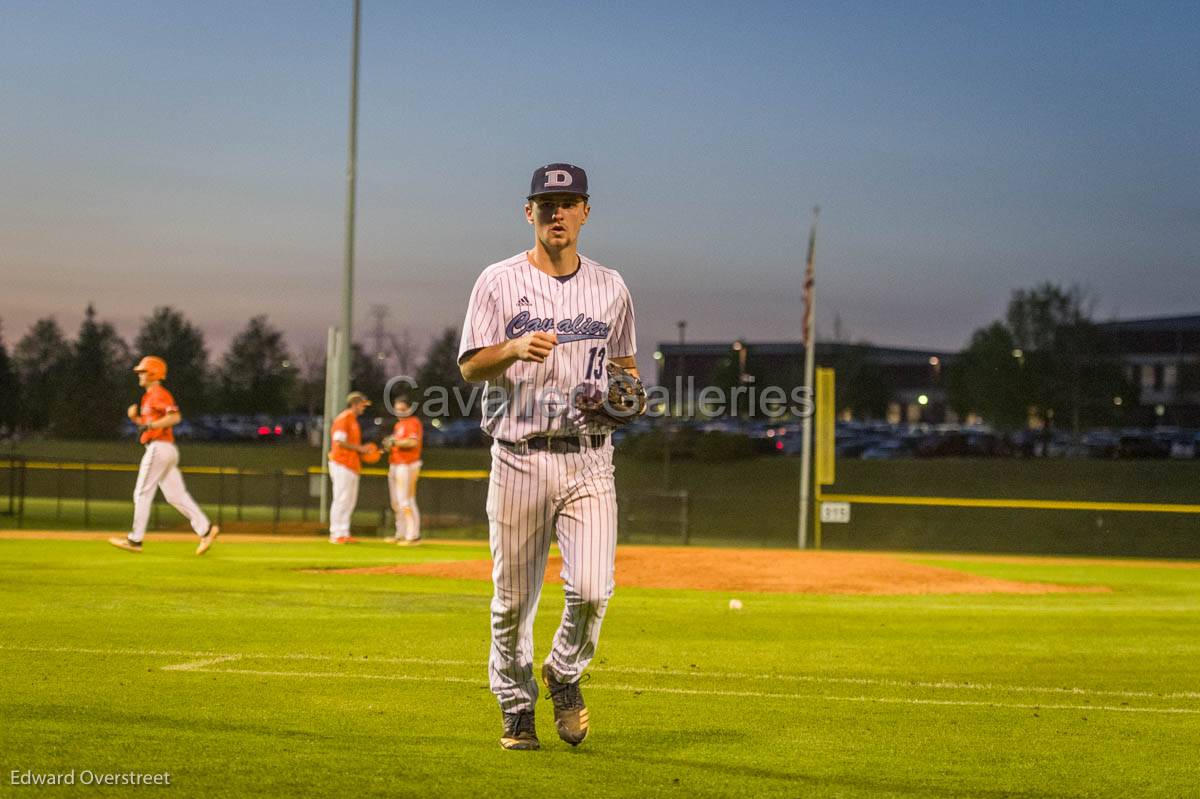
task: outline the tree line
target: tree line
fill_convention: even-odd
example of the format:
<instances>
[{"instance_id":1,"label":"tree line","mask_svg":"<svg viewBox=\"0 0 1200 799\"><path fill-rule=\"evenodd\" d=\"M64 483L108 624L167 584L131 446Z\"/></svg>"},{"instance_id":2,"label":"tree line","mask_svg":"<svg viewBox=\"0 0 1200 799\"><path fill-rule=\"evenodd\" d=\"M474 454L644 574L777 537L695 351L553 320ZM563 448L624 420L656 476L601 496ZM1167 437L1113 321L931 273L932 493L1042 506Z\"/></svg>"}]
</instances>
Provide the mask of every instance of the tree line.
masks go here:
<instances>
[{"instance_id":1,"label":"tree line","mask_svg":"<svg viewBox=\"0 0 1200 799\"><path fill-rule=\"evenodd\" d=\"M945 382L948 404L961 415L976 412L997 429L1014 430L1027 427L1031 421L1077 433L1085 427L1115 425L1126 422L1138 403L1139 386L1127 370L1111 338L1093 319L1096 300L1081 286L1065 287L1048 282L1012 293L1004 318L974 332L967 346L945 372Z\"/></svg>"},{"instance_id":2,"label":"tree line","mask_svg":"<svg viewBox=\"0 0 1200 799\"><path fill-rule=\"evenodd\" d=\"M89 304L77 334L70 340L53 316L38 319L10 350L0 335L0 433L25 435L43 433L72 438L106 438L116 436L125 417L124 409L141 395L131 369L143 355L156 354L168 362L167 385L187 416L211 413L284 415L321 413L325 382L325 352L306 349L297 361L281 332L263 315L252 317L217 361L212 360L203 332L177 309L162 305L143 320L132 342L124 341L111 323L99 319L93 305ZM434 338L414 377L420 386L463 384L457 368L458 331L450 327ZM389 378L384 363L357 341L352 346L351 385L378 401Z\"/></svg>"},{"instance_id":3,"label":"tree line","mask_svg":"<svg viewBox=\"0 0 1200 799\"><path fill-rule=\"evenodd\" d=\"M1095 299L1085 288L1047 282L1012 292L1003 317L975 331L964 349L955 355L939 373L948 406L962 419L977 414L997 430L1014 431L1028 427L1031 421L1076 433L1087 427L1128 424L1138 405L1139 385L1129 374L1111 338L1094 319ZM837 405L860 418L883 418L897 390L890 376L872 356L870 344L842 345L828 364L837 370ZM1181 393L1200 392L1200 367L1193 364L1182 366L1178 382Z\"/></svg>"},{"instance_id":4,"label":"tree line","mask_svg":"<svg viewBox=\"0 0 1200 799\"><path fill-rule=\"evenodd\" d=\"M284 415L320 413L324 400L325 350L305 349L296 361L281 332L262 315L251 318L218 361L212 363L202 331L176 309L164 305L145 318L132 342L125 342L110 323L99 320L91 304L74 339L68 339L53 316L37 320L9 352L0 335L0 433L47 433L65 437L98 438L115 436L125 415L123 409L139 395L130 368L144 354L157 354L169 363L168 386L187 415L216 413ZM1138 388L1103 329L1093 321L1094 299L1081 287L1047 283L1013 292L1003 318L975 331L967 345L940 373L948 404L961 418L975 413L1000 430L1025 428L1032 417L1049 426L1077 431L1087 426L1122 424L1137 404ZM841 346L831 365L837 370L837 404L861 418L883 418L896 391L887 372L871 356L869 344ZM414 376L420 387L465 387L457 366L458 331L449 327L432 340ZM388 377L383 363L358 341L352 347L351 385L374 399L381 399ZM1200 366L1181 370L1178 383L1182 392L1200 392ZM711 379L723 385L740 383L740 367L731 358ZM458 415L463 410L451 402L448 413ZM786 376L799 383L799 372Z\"/></svg>"}]
</instances>

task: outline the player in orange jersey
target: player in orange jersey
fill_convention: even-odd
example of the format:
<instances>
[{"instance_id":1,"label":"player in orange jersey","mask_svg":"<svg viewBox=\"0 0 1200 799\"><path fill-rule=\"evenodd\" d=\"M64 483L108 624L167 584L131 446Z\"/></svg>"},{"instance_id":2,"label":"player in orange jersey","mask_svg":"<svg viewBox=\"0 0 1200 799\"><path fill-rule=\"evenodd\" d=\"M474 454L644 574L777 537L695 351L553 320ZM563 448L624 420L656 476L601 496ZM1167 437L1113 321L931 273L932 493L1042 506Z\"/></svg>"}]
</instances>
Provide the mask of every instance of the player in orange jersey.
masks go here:
<instances>
[{"instance_id":1,"label":"player in orange jersey","mask_svg":"<svg viewBox=\"0 0 1200 799\"><path fill-rule=\"evenodd\" d=\"M423 437L423 427L407 398L401 397L394 401L393 410L397 418L392 434L383 441L384 448L389 454L389 467L388 472L389 494L396 525L395 540L397 544L412 546L421 542L420 515L415 496L416 485L422 463L421 456Z\"/></svg>"},{"instance_id":2,"label":"player in orange jersey","mask_svg":"<svg viewBox=\"0 0 1200 799\"><path fill-rule=\"evenodd\" d=\"M336 544L355 543L350 534L351 518L357 502L362 456L374 449L374 444L363 444L358 418L372 404L362 392L354 391L347 395L346 409L336 417L331 427L331 445L329 455L329 470L332 483L333 493L329 514L330 542Z\"/></svg>"},{"instance_id":3,"label":"player in orange jersey","mask_svg":"<svg viewBox=\"0 0 1200 799\"><path fill-rule=\"evenodd\" d=\"M213 524L187 491L178 467L179 453L174 443L173 427L182 420L179 409L169 391L161 385L167 374L167 365L163 359L151 355L143 358L134 368L140 386L146 390L139 405L130 405L126 414L141 429L140 442L147 447L140 464L134 491L134 518L131 532L125 537L110 538L109 543L128 552L141 552L155 493L160 488L167 501L185 516L200 539L195 554L203 555L219 535L219 527Z\"/></svg>"}]
</instances>

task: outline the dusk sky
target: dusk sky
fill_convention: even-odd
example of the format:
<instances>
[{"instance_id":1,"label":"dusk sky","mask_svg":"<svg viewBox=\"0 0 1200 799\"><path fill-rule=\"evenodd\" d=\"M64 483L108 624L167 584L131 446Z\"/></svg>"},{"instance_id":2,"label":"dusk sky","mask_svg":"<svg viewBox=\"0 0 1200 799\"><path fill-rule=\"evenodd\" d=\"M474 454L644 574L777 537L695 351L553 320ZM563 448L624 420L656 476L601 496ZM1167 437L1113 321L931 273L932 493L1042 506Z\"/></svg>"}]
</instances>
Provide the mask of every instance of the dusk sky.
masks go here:
<instances>
[{"instance_id":1,"label":"dusk sky","mask_svg":"<svg viewBox=\"0 0 1200 799\"><path fill-rule=\"evenodd\" d=\"M439 328L460 325L473 281L483 267L528 247L532 236L520 210L533 168L560 159L583 165L591 176L593 210L580 251L622 272L636 301L641 363L687 319L690 341L798 339L802 263L812 205L821 205L817 252L818 326L828 336L837 312L850 339L953 349L1002 312L1010 291L1046 280L1084 283L1097 295L1099 317L1200 313L1200 6L1194 3L777 3L427 4L364 0L360 108L357 336L367 335L371 304L387 304L394 328L407 327L422 347ZM267 313L297 353L339 320L352 2L74 2L5 0L0 31L0 259L3 338L10 348L37 317L53 313L73 336L88 300L128 338L154 305L176 305L205 330L214 357L253 314Z\"/></svg>"}]
</instances>

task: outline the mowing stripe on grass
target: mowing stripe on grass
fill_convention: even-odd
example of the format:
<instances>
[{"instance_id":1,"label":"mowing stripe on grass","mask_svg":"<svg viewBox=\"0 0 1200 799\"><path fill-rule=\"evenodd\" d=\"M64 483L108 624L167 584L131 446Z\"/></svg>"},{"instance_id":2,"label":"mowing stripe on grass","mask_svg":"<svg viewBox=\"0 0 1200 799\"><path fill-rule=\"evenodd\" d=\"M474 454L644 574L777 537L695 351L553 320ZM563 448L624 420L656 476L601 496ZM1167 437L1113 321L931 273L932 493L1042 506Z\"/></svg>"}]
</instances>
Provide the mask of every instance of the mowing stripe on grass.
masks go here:
<instances>
[{"instance_id":1,"label":"mowing stripe on grass","mask_svg":"<svg viewBox=\"0 0 1200 799\"><path fill-rule=\"evenodd\" d=\"M671 688L656 686L609 685L592 683L588 690L605 690L626 692L636 694L657 694L793 700L815 700L893 704L1004 708L1015 709L1099 711L1141 713L1200 715L1200 708L1108 706L1102 705L1037 704L960 700L939 700L898 697L843 696L815 694ZM194 668L189 672L198 673L316 679L360 679L390 681L465 684L487 687L482 679L445 676L327 672L275 671L269 670Z\"/></svg>"},{"instance_id":2,"label":"mowing stripe on grass","mask_svg":"<svg viewBox=\"0 0 1200 799\"><path fill-rule=\"evenodd\" d=\"M227 655L223 656L210 658L193 662L166 666L162 667L163 670L182 671L190 671L199 670L203 668L225 662L237 661L241 659L241 655Z\"/></svg>"},{"instance_id":3,"label":"mowing stripe on grass","mask_svg":"<svg viewBox=\"0 0 1200 799\"><path fill-rule=\"evenodd\" d=\"M760 674L607 666L596 666L590 670L599 673L651 675L713 679L768 680L820 684L836 684L948 690L993 691L1013 693L1040 693L1131 698L1172 699L1200 699L1200 691L1161 692L1046 686L1026 686L965 682L910 680L890 678L846 677L794 674ZM166 670L197 671L208 665L237 660L279 660L468 667L481 667L483 661L410 657L359 657L296 653L273 654L200 652L177 650L146 650L122 648L31 647L0 644L0 650L53 653L188 657L201 660L161 667ZM300 672L281 672L288 675Z\"/></svg>"},{"instance_id":4,"label":"mowing stripe on grass","mask_svg":"<svg viewBox=\"0 0 1200 799\"><path fill-rule=\"evenodd\" d=\"M930 689L992 691L1023 693L1051 693L1138 698L1183 699L1200 699L1200 692L1187 691L1164 693L1155 692L1069 687L1042 687L944 681L930 681L861 677L841 677L810 675L772 674L755 674L728 672L677 671L660 669L625 667L596 667L593 671L636 674L662 674L672 676L689 676L705 678L726 678L756 680L779 680L795 682L924 688Z\"/></svg>"},{"instance_id":5,"label":"mowing stripe on grass","mask_svg":"<svg viewBox=\"0 0 1200 799\"><path fill-rule=\"evenodd\" d=\"M1115 712L1175 714L1200 714L1200 709L1167 707L1159 708L1119 706L1050 704L1008 703L1001 703L982 701L922 699L890 697L870 697L866 696L850 697L827 696L823 698L833 701L870 702L895 704L1003 707L1008 708L1042 710L1091 710Z\"/></svg>"}]
</instances>

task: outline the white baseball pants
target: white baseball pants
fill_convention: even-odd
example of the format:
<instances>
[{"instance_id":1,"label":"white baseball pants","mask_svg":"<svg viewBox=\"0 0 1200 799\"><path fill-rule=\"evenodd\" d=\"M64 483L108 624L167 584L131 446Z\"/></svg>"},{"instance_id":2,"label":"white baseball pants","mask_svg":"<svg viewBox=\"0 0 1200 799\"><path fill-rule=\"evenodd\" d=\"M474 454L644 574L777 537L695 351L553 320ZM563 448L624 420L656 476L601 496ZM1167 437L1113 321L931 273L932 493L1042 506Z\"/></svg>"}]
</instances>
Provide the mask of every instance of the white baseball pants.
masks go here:
<instances>
[{"instance_id":1,"label":"white baseball pants","mask_svg":"<svg viewBox=\"0 0 1200 799\"><path fill-rule=\"evenodd\" d=\"M140 464L133 495L134 503L133 527L128 539L139 543L143 540L149 520L156 491L161 488L164 498L189 520L193 530L200 536L206 535L210 526L209 519L188 492L178 467L179 453L175 444L163 441L152 441L147 446Z\"/></svg>"},{"instance_id":2,"label":"white baseball pants","mask_svg":"<svg viewBox=\"0 0 1200 799\"><path fill-rule=\"evenodd\" d=\"M593 659L606 606L614 587L614 563L617 534L617 508L611 445L564 454L540 451L518 454L496 443L492 448L492 465L487 503L493 570L494 593L491 606L490 686L504 712L532 710L539 692L533 669L533 624L543 582L552 537L557 539L562 556L565 605L562 618L546 661L560 681L576 681Z\"/></svg>"},{"instance_id":3,"label":"white baseball pants","mask_svg":"<svg viewBox=\"0 0 1200 799\"><path fill-rule=\"evenodd\" d=\"M341 464L329 461L329 470L332 483L332 497L329 515L330 540L350 536L351 518L357 503L360 474Z\"/></svg>"},{"instance_id":4,"label":"white baseball pants","mask_svg":"<svg viewBox=\"0 0 1200 799\"><path fill-rule=\"evenodd\" d=\"M412 541L421 539L420 526L420 515L415 495L416 485L422 462L418 460L407 464L390 464L388 472L389 495L395 519L395 538Z\"/></svg>"}]
</instances>

